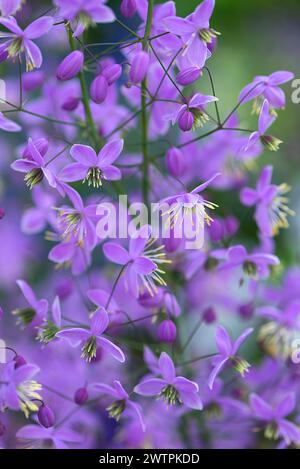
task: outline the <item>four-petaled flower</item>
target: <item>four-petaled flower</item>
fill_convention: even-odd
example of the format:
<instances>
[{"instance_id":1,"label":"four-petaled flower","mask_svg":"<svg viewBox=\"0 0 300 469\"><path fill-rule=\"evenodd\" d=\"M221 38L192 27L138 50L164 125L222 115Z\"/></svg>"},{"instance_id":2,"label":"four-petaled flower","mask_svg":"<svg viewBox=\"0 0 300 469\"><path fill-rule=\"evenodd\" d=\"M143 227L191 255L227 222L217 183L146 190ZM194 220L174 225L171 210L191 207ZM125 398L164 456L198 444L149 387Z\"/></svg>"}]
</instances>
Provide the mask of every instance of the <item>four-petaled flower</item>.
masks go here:
<instances>
[{"instance_id":1,"label":"four-petaled flower","mask_svg":"<svg viewBox=\"0 0 300 469\"><path fill-rule=\"evenodd\" d=\"M120 169L111 164L118 158L122 151L123 147L123 139L119 139L110 142L105 145L97 155L94 149L89 146L77 144L72 147L70 152L72 156L77 162L66 166L59 174L60 179L68 182L82 180L92 186L98 188L102 185L102 179L109 180L119 180L122 176Z\"/></svg>"},{"instance_id":2,"label":"four-petaled flower","mask_svg":"<svg viewBox=\"0 0 300 469\"><path fill-rule=\"evenodd\" d=\"M106 331L109 324L108 314L104 308L99 308L93 315L90 322L90 329L85 329L80 327L67 329L59 331L56 335L56 337L65 339L69 342L71 346L76 347L82 344L82 353L81 357L86 359L87 361L91 361L96 355L97 347L101 348L118 361L123 363L125 360L125 356L121 349L109 340L101 335Z\"/></svg>"},{"instance_id":3,"label":"four-petaled flower","mask_svg":"<svg viewBox=\"0 0 300 469\"><path fill-rule=\"evenodd\" d=\"M158 361L159 371L163 378L147 378L140 382L134 389L135 393L145 396L153 396L155 395L164 400L168 405L183 404L187 407L198 410L202 410L202 402L198 393L199 389L198 384L181 376L176 376L175 366L172 360L167 353L162 352Z\"/></svg>"},{"instance_id":4,"label":"four-petaled flower","mask_svg":"<svg viewBox=\"0 0 300 469\"><path fill-rule=\"evenodd\" d=\"M226 364L230 364L243 376L248 371L250 366L248 362L237 355L238 350L247 337L253 332L253 328L248 328L241 334L237 340L233 342L224 327L218 326L216 330L216 343L219 353L213 360L213 369L210 374L208 380L208 385L210 389L212 389L216 378Z\"/></svg>"}]
</instances>

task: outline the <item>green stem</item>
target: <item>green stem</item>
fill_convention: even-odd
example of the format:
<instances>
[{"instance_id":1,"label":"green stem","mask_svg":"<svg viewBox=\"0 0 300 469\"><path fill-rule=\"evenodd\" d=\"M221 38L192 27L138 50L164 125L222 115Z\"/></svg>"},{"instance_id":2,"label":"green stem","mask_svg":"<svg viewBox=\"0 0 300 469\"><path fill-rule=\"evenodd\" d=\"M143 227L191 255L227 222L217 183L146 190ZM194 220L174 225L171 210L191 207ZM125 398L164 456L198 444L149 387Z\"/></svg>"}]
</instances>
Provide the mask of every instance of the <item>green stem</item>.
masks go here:
<instances>
[{"instance_id":1,"label":"green stem","mask_svg":"<svg viewBox=\"0 0 300 469\"><path fill-rule=\"evenodd\" d=\"M100 138L96 129L94 121L92 115L90 106L89 97L88 91L85 79L84 72L81 70L79 74L79 79L81 88L82 96L82 100L85 112L86 120L90 137L94 147L98 150L100 146ZM73 36L73 32L70 26L68 26L68 33L69 43L72 50L76 50L76 45Z\"/></svg>"},{"instance_id":2,"label":"green stem","mask_svg":"<svg viewBox=\"0 0 300 469\"><path fill-rule=\"evenodd\" d=\"M143 163L142 168L143 172L142 185L143 198L144 202L147 207L149 206L149 166L148 143L148 130L147 105L146 93L147 91L146 78L142 81L141 90L141 114L142 136L142 141ZM146 24L144 37L143 42L143 49L146 49L151 30L153 11L154 4L154 0L149 0L148 4L148 8Z\"/></svg>"}]
</instances>

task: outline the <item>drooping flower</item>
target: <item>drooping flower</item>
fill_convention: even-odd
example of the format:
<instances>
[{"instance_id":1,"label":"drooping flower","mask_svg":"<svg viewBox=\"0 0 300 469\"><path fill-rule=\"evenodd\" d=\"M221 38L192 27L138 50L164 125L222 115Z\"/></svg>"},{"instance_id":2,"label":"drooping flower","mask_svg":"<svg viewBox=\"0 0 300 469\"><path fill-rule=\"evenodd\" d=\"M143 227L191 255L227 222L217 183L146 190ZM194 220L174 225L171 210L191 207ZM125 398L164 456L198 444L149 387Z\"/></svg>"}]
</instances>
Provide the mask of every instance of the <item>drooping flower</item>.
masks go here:
<instances>
[{"instance_id":1,"label":"drooping flower","mask_svg":"<svg viewBox=\"0 0 300 469\"><path fill-rule=\"evenodd\" d=\"M16 436L20 441L24 443L25 447L39 448L44 444L46 448L49 441L50 441L56 449L68 449L70 444L78 444L82 442L82 436L72 430L67 429L63 427L46 428L36 425L27 425L18 430Z\"/></svg>"},{"instance_id":2,"label":"drooping flower","mask_svg":"<svg viewBox=\"0 0 300 469\"><path fill-rule=\"evenodd\" d=\"M42 181L45 176L50 186L56 188L57 186L57 182L56 178L51 170L47 166L44 157L47 152L48 148L48 142L44 139L40 139L34 142L30 137L28 140L28 144L23 154L23 157L15 161L11 164L11 168L19 172L25 173L25 181L27 186L31 189Z\"/></svg>"},{"instance_id":3,"label":"drooping flower","mask_svg":"<svg viewBox=\"0 0 300 469\"><path fill-rule=\"evenodd\" d=\"M259 117L258 127L258 131L254 132L251 134L245 147L245 151L248 151L251 147L252 149L259 140L262 144L271 151L277 151L282 141L275 137L265 133L268 129L273 123L275 121L276 117L270 113L270 105L268 101L264 100Z\"/></svg>"},{"instance_id":4,"label":"drooping flower","mask_svg":"<svg viewBox=\"0 0 300 469\"><path fill-rule=\"evenodd\" d=\"M90 322L90 329L84 329L79 327L66 329L59 331L55 336L67 340L71 346L76 347L80 345L82 346L82 353L81 357L86 359L89 363L96 355L97 347L101 348L108 352L113 358L122 363L125 361L125 356L121 349L102 335L106 330L109 324L109 320L108 315L105 309L100 307L93 315Z\"/></svg>"},{"instance_id":5,"label":"drooping flower","mask_svg":"<svg viewBox=\"0 0 300 469\"><path fill-rule=\"evenodd\" d=\"M39 368L35 365L29 364L25 364L19 367L15 367L15 360L6 364L2 369L0 376L0 408L2 411L7 407L13 410L21 410L28 419L30 412L37 412L39 408L35 400L41 400L40 394L38 393L42 387L39 383L32 379L39 371Z\"/></svg>"},{"instance_id":6,"label":"drooping flower","mask_svg":"<svg viewBox=\"0 0 300 469\"><path fill-rule=\"evenodd\" d=\"M264 433L267 439L277 439L282 436L288 446L292 443L300 444L300 429L293 423L285 418L287 416L294 410L296 403L294 393L289 393L285 395L278 401L276 405L272 406L258 395L254 393L250 395L250 403L252 414L256 419L264 423L265 426Z\"/></svg>"},{"instance_id":7,"label":"drooping flower","mask_svg":"<svg viewBox=\"0 0 300 469\"><path fill-rule=\"evenodd\" d=\"M23 30L18 25L14 17L11 16L7 18L0 18L0 23L11 32L0 32L0 38L6 39L2 45L8 53L9 57L15 58L23 53L25 54L26 64L26 70L29 71L35 68L39 68L42 64L42 55L40 50L32 40L40 37L48 33L53 24L53 18L48 16L41 17L34 21Z\"/></svg>"},{"instance_id":8,"label":"drooping flower","mask_svg":"<svg viewBox=\"0 0 300 469\"><path fill-rule=\"evenodd\" d=\"M130 238L129 247L128 252L122 245L112 242L108 242L104 244L103 251L108 260L123 266L126 266L124 275L128 287L131 293L138 299L140 289L147 289L152 296L157 290L156 283L165 287L166 284L162 276L166 273L160 268L160 264L171 263L167 260L162 246L151 248L155 240L151 238L151 229L148 225L144 225L136 234L136 236Z\"/></svg>"},{"instance_id":9,"label":"drooping flower","mask_svg":"<svg viewBox=\"0 0 300 469\"><path fill-rule=\"evenodd\" d=\"M265 318L270 319L270 321L260 327L258 335L258 341L266 352L272 356L281 356L285 359L287 359L291 356L293 340L295 339L297 332L300 332L300 300L291 300L282 309L274 306L262 306L256 309L256 314Z\"/></svg>"},{"instance_id":10,"label":"drooping flower","mask_svg":"<svg viewBox=\"0 0 300 469\"><path fill-rule=\"evenodd\" d=\"M56 296L53 302L51 310L52 314L52 320L47 320L40 326L37 339L46 344L50 342L55 338L56 334L60 330L61 326L61 308L60 301L58 296Z\"/></svg>"},{"instance_id":11,"label":"drooping flower","mask_svg":"<svg viewBox=\"0 0 300 469\"><path fill-rule=\"evenodd\" d=\"M237 355L238 350L247 337L253 332L253 328L249 328L244 331L234 343L232 341L228 333L224 327L218 326L216 330L216 343L219 353L213 360L213 369L210 374L208 380L208 385L210 389L212 389L216 378L226 364L230 364L243 376L249 370L250 364L244 359Z\"/></svg>"},{"instance_id":12,"label":"drooping flower","mask_svg":"<svg viewBox=\"0 0 300 469\"><path fill-rule=\"evenodd\" d=\"M159 359L159 371L163 378L147 378L140 382L134 389L135 393L145 396L156 396L164 400L167 405L183 404L185 406L193 409L202 410L202 403L198 393L199 389L197 383L193 382L182 376L176 376L175 366L172 360L167 353L162 352Z\"/></svg>"},{"instance_id":13,"label":"drooping flower","mask_svg":"<svg viewBox=\"0 0 300 469\"><path fill-rule=\"evenodd\" d=\"M77 162L66 166L59 174L60 179L68 182L82 180L87 182L89 186L91 185L96 188L99 188L102 184L102 179L109 180L116 180L121 179L121 170L111 164L118 158L122 151L123 147L123 139L117 139L106 144L97 155L94 149L89 146L77 144L72 146L70 153Z\"/></svg>"},{"instance_id":14,"label":"drooping flower","mask_svg":"<svg viewBox=\"0 0 300 469\"><path fill-rule=\"evenodd\" d=\"M16 284L17 283L29 305L29 307L23 308L15 309L12 314L16 316L18 324L22 324L24 326L31 324L34 326L36 326L43 322L46 316L48 309L48 302L46 299L42 299L38 300L35 294L30 286L23 280L17 280Z\"/></svg>"},{"instance_id":15,"label":"drooping flower","mask_svg":"<svg viewBox=\"0 0 300 469\"><path fill-rule=\"evenodd\" d=\"M199 93L197 93L185 103L176 107L180 107L171 114L165 117L167 120L171 120L173 125L177 122L179 126L182 131L189 131L193 128L202 127L209 119L209 117L205 111L205 106L207 103L214 102L219 99L214 96L206 95L202 95Z\"/></svg>"},{"instance_id":16,"label":"drooping flower","mask_svg":"<svg viewBox=\"0 0 300 469\"><path fill-rule=\"evenodd\" d=\"M285 94L279 86L293 79L294 75L292 72L286 71L277 71L268 76L256 76L252 82L243 88L238 99L242 104L254 99L253 108L253 112L260 113L264 98L267 99L270 105L274 109L280 109L285 107Z\"/></svg>"},{"instance_id":17,"label":"drooping flower","mask_svg":"<svg viewBox=\"0 0 300 469\"><path fill-rule=\"evenodd\" d=\"M273 166L266 166L262 170L255 189L249 188L243 188L240 195L242 203L247 206L255 206L255 219L258 226L264 236L273 236L277 234L281 228L288 228L289 224L287 219L288 215L294 215L294 213L287 205L288 199L284 196L291 188L285 183L279 185L271 184L273 170Z\"/></svg>"},{"instance_id":18,"label":"drooping flower","mask_svg":"<svg viewBox=\"0 0 300 469\"><path fill-rule=\"evenodd\" d=\"M106 384L100 383L96 383L89 386L96 391L100 392L109 396L114 399L112 403L108 406L106 410L108 411L110 417L115 419L117 422L124 414L125 418L127 415L136 419L139 423L143 431L145 431L145 425L142 412L140 405L131 400L128 394L122 385L119 380L115 380L112 386Z\"/></svg>"},{"instance_id":19,"label":"drooping flower","mask_svg":"<svg viewBox=\"0 0 300 469\"><path fill-rule=\"evenodd\" d=\"M59 15L63 18L75 24L75 28L74 36L77 37L81 35L85 29L86 29L94 23L109 23L115 21L115 16L111 8L105 5L108 0L55 0L56 5L59 7Z\"/></svg>"},{"instance_id":20,"label":"drooping flower","mask_svg":"<svg viewBox=\"0 0 300 469\"><path fill-rule=\"evenodd\" d=\"M7 132L17 132L21 131L21 127L16 123L8 119L4 116L2 112L0 112L0 129L1 129ZM0 101L1 103L1 99L0 97Z\"/></svg>"}]
</instances>

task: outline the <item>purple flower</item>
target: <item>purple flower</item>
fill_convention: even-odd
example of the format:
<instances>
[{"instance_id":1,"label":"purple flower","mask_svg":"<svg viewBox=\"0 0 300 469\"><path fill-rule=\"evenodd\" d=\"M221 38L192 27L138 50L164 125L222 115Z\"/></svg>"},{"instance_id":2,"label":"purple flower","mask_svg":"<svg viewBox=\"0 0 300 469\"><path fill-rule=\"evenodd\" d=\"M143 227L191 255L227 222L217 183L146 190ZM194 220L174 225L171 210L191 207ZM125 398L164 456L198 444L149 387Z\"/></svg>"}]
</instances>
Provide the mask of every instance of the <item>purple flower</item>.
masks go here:
<instances>
[{"instance_id":1,"label":"purple flower","mask_svg":"<svg viewBox=\"0 0 300 469\"><path fill-rule=\"evenodd\" d=\"M60 179L68 182L82 180L87 181L88 185L98 188L102 185L102 178L106 180L116 180L121 179L121 171L116 167L111 164L118 158L122 151L123 147L123 139L117 139L106 144L97 155L94 149L89 146L77 144L72 146L70 153L71 155L77 162L66 166L59 174Z\"/></svg>"},{"instance_id":2,"label":"purple flower","mask_svg":"<svg viewBox=\"0 0 300 469\"><path fill-rule=\"evenodd\" d=\"M125 18L130 18L135 14L137 9L136 0L123 0L121 1L120 10L122 14Z\"/></svg>"},{"instance_id":3,"label":"purple flower","mask_svg":"<svg viewBox=\"0 0 300 469\"><path fill-rule=\"evenodd\" d=\"M167 168L171 175L175 177L180 177L184 173L185 167L184 156L180 149L179 149L175 147L171 147L167 152L166 157L166 164Z\"/></svg>"},{"instance_id":4,"label":"purple flower","mask_svg":"<svg viewBox=\"0 0 300 469\"><path fill-rule=\"evenodd\" d=\"M98 75L93 81L91 84L90 90L90 94L91 98L94 102L99 104L103 102L106 99L108 91L108 83L106 79L103 75Z\"/></svg>"},{"instance_id":5,"label":"purple flower","mask_svg":"<svg viewBox=\"0 0 300 469\"><path fill-rule=\"evenodd\" d=\"M271 254L265 253L258 253L248 254L245 247L242 245L237 245L229 248L226 253L226 259L225 263L219 268L221 269L234 268L241 267L245 273L251 277L265 276L267 272L268 266L274 265L278 265L280 262L277 256Z\"/></svg>"},{"instance_id":6,"label":"purple flower","mask_svg":"<svg viewBox=\"0 0 300 469\"><path fill-rule=\"evenodd\" d=\"M288 215L294 215L294 212L288 208L287 204L288 200L285 195L291 188L286 184L281 184L278 186L271 183L273 168L272 166L267 166L263 168L257 183L256 189L249 188L247 187L242 190L240 196L242 203L247 206L251 206L255 205L255 219L258 226L264 236L270 237L276 235L281 228L287 228L289 225L287 218Z\"/></svg>"},{"instance_id":7,"label":"purple flower","mask_svg":"<svg viewBox=\"0 0 300 469\"><path fill-rule=\"evenodd\" d=\"M134 389L135 393L145 396L157 396L165 401L169 405L182 404L193 409L202 410L203 406L199 395L198 394L199 389L197 383L191 381L184 377L176 375L174 363L167 353L162 352L159 359L159 371L163 378L154 378L146 379L139 383Z\"/></svg>"},{"instance_id":8,"label":"purple flower","mask_svg":"<svg viewBox=\"0 0 300 469\"><path fill-rule=\"evenodd\" d=\"M25 364L16 368L14 360L4 365L0 371L0 410L3 411L7 407L13 410L22 410L27 418L31 412L38 412L38 406L34 399L42 400L38 392L41 390L41 385L32 379L40 370L37 366L30 364Z\"/></svg>"},{"instance_id":9,"label":"purple flower","mask_svg":"<svg viewBox=\"0 0 300 469\"><path fill-rule=\"evenodd\" d=\"M52 320L44 321L39 328L37 339L41 342L46 344L52 341L56 337L56 333L60 331L61 325L61 317L62 317L60 301L58 296L56 296L53 302L51 310L52 316Z\"/></svg>"},{"instance_id":10,"label":"purple flower","mask_svg":"<svg viewBox=\"0 0 300 469\"><path fill-rule=\"evenodd\" d=\"M35 326L39 325L45 318L48 310L48 302L46 299L42 299L38 300L35 294L30 286L23 280L17 280L17 284L21 290L25 298L29 305L29 307L14 310L13 313L17 318L17 323L21 324L25 326L31 324Z\"/></svg>"},{"instance_id":11,"label":"purple flower","mask_svg":"<svg viewBox=\"0 0 300 469\"><path fill-rule=\"evenodd\" d=\"M59 80L64 81L69 80L73 78L81 71L84 61L84 54L80 51L76 50L67 55L59 65L57 69L56 75Z\"/></svg>"},{"instance_id":12,"label":"purple flower","mask_svg":"<svg viewBox=\"0 0 300 469\"><path fill-rule=\"evenodd\" d=\"M115 420L119 421L120 417L128 415L135 418L138 422L142 429L142 431L145 431L145 425L140 405L134 402L130 399L128 394L122 385L119 380L115 380L112 386L106 384L98 383L92 384L91 388L114 398L114 400L107 408L110 417L115 419Z\"/></svg>"},{"instance_id":13,"label":"purple flower","mask_svg":"<svg viewBox=\"0 0 300 469\"><path fill-rule=\"evenodd\" d=\"M44 191L40 186L35 186L32 191L32 196L35 206L28 209L23 213L21 221L21 230L26 234L34 234L42 232L46 227L48 223L53 224L55 223L55 215L51 209L55 206L56 199L54 194L49 192Z\"/></svg>"},{"instance_id":14,"label":"purple flower","mask_svg":"<svg viewBox=\"0 0 300 469\"><path fill-rule=\"evenodd\" d=\"M218 326L216 332L216 343L219 353L213 360L213 369L209 376L208 381L208 385L210 389L212 389L216 378L226 364L228 363L232 364L235 369L243 376L248 371L250 366L248 362L237 355L238 350L247 337L253 332L253 328L249 328L244 331L234 343L223 326Z\"/></svg>"},{"instance_id":15,"label":"purple flower","mask_svg":"<svg viewBox=\"0 0 300 469\"><path fill-rule=\"evenodd\" d=\"M132 60L129 75L131 83L137 84L143 81L147 73L149 65L150 59L149 55L144 51L139 51L134 54L134 55Z\"/></svg>"},{"instance_id":16,"label":"purple flower","mask_svg":"<svg viewBox=\"0 0 300 469\"><path fill-rule=\"evenodd\" d=\"M44 138L34 142L30 137L27 146L22 158L15 161L11 164L11 168L19 172L26 173L24 180L25 180L27 186L31 189L37 184L39 184L43 179L45 177L51 187L56 188L57 186L57 181L52 171L48 168L46 163L44 157L48 149L48 143Z\"/></svg>"},{"instance_id":17,"label":"purple flower","mask_svg":"<svg viewBox=\"0 0 300 469\"><path fill-rule=\"evenodd\" d=\"M4 116L2 112L0 112L0 129L1 129L7 132L19 132L21 129L21 127L16 123L8 119Z\"/></svg>"},{"instance_id":18,"label":"purple flower","mask_svg":"<svg viewBox=\"0 0 300 469\"><path fill-rule=\"evenodd\" d=\"M22 0L1 0L0 3L0 7L1 15L4 17L10 16L15 14L21 7L22 3Z\"/></svg>"},{"instance_id":19,"label":"purple flower","mask_svg":"<svg viewBox=\"0 0 300 469\"><path fill-rule=\"evenodd\" d=\"M240 102L245 103L255 98L254 106L254 110L259 113L261 109L261 105L264 98L267 99L271 107L276 109L285 108L285 95L279 86L293 79L294 75L292 72L286 71L277 71L268 76L258 76L254 78L253 82L244 87L240 94L239 99Z\"/></svg>"},{"instance_id":20,"label":"purple flower","mask_svg":"<svg viewBox=\"0 0 300 469\"><path fill-rule=\"evenodd\" d=\"M45 441L45 443L50 440L56 449L68 449L70 443L78 444L82 442L82 436L75 432L71 430L60 427L55 428L44 428L37 425L27 425L18 430L16 437L20 440L24 441L26 448L26 444L35 442L38 449L40 446L40 441Z\"/></svg>"},{"instance_id":21,"label":"purple flower","mask_svg":"<svg viewBox=\"0 0 300 469\"><path fill-rule=\"evenodd\" d=\"M81 35L83 31L94 23L109 23L115 21L115 16L112 10L104 4L108 1L106 0L55 0L56 5L59 7L59 15L63 18L75 24L76 28L74 35L76 37Z\"/></svg>"},{"instance_id":22,"label":"purple flower","mask_svg":"<svg viewBox=\"0 0 300 469\"><path fill-rule=\"evenodd\" d=\"M55 422L55 416L53 410L47 405L43 403L39 408L37 416L40 423L43 427L48 428L53 427Z\"/></svg>"},{"instance_id":23,"label":"purple flower","mask_svg":"<svg viewBox=\"0 0 300 469\"><path fill-rule=\"evenodd\" d=\"M35 68L39 68L42 64L42 55L40 50L32 40L40 37L49 32L53 24L53 20L52 17L46 16L41 17L34 21L23 30L18 25L14 17L11 16L7 18L0 18L0 23L11 32L0 32L0 38L7 38L2 47L2 50L4 46L10 57L15 58L13 57L20 56L24 51L26 60L26 70L29 71Z\"/></svg>"},{"instance_id":24,"label":"purple flower","mask_svg":"<svg viewBox=\"0 0 300 469\"><path fill-rule=\"evenodd\" d=\"M157 290L155 283L165 286L166 284L162 277L165 272L160 269L159 265L165 263L170 263L165 258L165 254L162 250L164 247L152 248L153 241L151 238L151 230L148 225L144 225L136 234L136 236L130 238L129 247L128 251L122 246L113 242L108 242L104 244L103 251L108 260L120 265L126 266L125 274L125 279L129 289L134 296L138 298L141 287L148 290L153 295Z\"/></svg>"},{"instance_id":25,"label":"purple flower","mask_svg":"<svg viewBox=\"0 0 300 469\"><path fill-rule=\"evenodd\" d=\"M209 45L211 45L219 33L210 27L209 22L211 16L215 5L215 0L205 0L196 8L195 12L190 15L185 19L176 16L172 16L164 19L164 24L171 33L181 37L185 47L183 55L186 62L192 65L198 65L201 69L210 55Z\"/></svg>"},{"instance_id":26,"label":"purple flower","mask_svg":"<svg viewBox=\"0 0 300 469\"><path fill-rule=\"evenodd\" d=\"M288 416L294 409L296 404L295 399L295 393L289 393L282 397L276 405L272 406L258 395L254 393L250 395L250 404L253 415L258 420L266 423L265 432L265 436L270 439L275 439L282 437L288 446L292 443L300 444L300 431L298 427L284 417Z\"/></svg>"},{"instance_id":27,"label":"purple flower","mask_svg":"<svg viewBox=\"0 0 300 469\"><path fill-rule=\"evenodd\" d=\"M121 349L110 341L102 336L109 324L109 320L108 315L105 309L100 307L96 311L91 318L90 329L77 328L73 328L62 330L56 334L56 337L66 339L72 347L76 347L82 344L82 353L81 357L89 361L96 356L97 346L108 352L113 358L122 363L125 361L125 356Z\"/></svg>"},{"instance_id":28,"label":"purple flower","mask_svg":"<svg viewBox=\"0 0 300 469\"><path fill-rule=\"evenodd\" d=\"M60 233L59 234L53 233L49 233L47 239L53 241L61 241L55 247L51 249L48 256L49 260L56 263L59 268L67 268L71 267L72 274L76 276L81 274L83 272L90 266L91 262L91 252L94 246L89 246L86 241L87 236L82 243L78 243L78 241L73 237L69 237L72 239L68 240Z\"/></svg>"},{"instance_id":29,"label":"purple flower","mask_svg":"<svg viewBox=\"0 0 300 469\"><path fill-rule=\"evenodd\" d=\"M171 120L173 125L178 122L179 126L182 131L188 131L199 126L202 127L209 119L208 115L206 114L204 109L204 105L208 103L217 101L218 98L208 95L201 95L200 93L196 93L187 103L182 105L175 111L170 115L166 117L167 120Z\"/></svg>"},{"instance_id":30,"label":"purple flower","mask_svg":"<svg viewBox=\"0 0 300 469\"><path fill-rule=\"evenodd\" d=\"M262 106L259 118L258 127L258 131L252 133L249 138L244 150L247 151L252 148L256 145L258 141L261 141L263 145L271 151L277 151L282 141L273 136L265 134L266 132L273 123L275 121L276 117L270 113L270 106L269 101L265 100Z\"/></svg>"}]
</instances>

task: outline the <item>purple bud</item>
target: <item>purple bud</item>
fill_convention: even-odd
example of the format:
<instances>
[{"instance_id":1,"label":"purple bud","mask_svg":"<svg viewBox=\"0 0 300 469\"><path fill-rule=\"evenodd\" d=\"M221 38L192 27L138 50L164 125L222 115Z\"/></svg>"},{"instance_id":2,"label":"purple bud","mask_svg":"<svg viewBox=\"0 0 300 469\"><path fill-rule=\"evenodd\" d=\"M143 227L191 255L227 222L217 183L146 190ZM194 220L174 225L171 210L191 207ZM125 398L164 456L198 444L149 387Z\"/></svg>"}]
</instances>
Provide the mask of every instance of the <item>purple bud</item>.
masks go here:
<instances>
[{"instance_id":1,"label":"purple bud","mask_svg":"<svg viewBox=\"0 0 300 469\"><path fill-rule=\"evenodd\" d=\"M135 14L137 9L136 0L122 0L120 7L120 10L122 14L125 18L130 18Z\"/></svg>"},{"instance_id":2,"label":"purple bud","mask_svg":"<svg viewBox=\"0 0 300 469\"><path fill-rule=\"evenodd\" d=\"M165 306L167 313L171 315L172 316L177 317L180 315L181 311L180 307L175 296L169 292L165 292L164 296L164 300Z\"/></svg>"},{"instance_id":3,"label":"purple bud","mask_svg":"<svg viewBox=\"0 0 300 469\"><path fill-rule=\"evenodd\" d=\"M108 84L106 78L102 75L100 75L95 78L91 84L90 90L90 94L91 98L95 103L99 104L103 102L106 99L108 91Z\"/></svg>"},{"instance_id":4,"label":"purple bud","mask_svg":"<svg viewBox=\"0 0 300 469\"><path fill-rule=\"evenodd\" d=\"M172 147L167 151L166 160L166 166L169 172L172 176L178 177L182 175L184 173L185 167L184 157L182 152L178 148Z\"/></svg>"},{"instance_id":5,"label":"purple bud","mask_svg":"<svg viewBox=\"0 0 300 469\"><path fill-rule=\"evenodd\" d=\"M252 302L250 302L240 306L239 308L239 312L240 316L244 318L245 319L249 319L253 316L254 312L254 306Z\"/></svg>"},{"instance_id":6,"label":"purple bud","mask_svg":"<svg viewBox=\"0 0 300 469\"><path fill-rule=\"evenodd\" d=\"M145 77L147 73L148 68L150 59L148 54L144 51L141 51L136 53L132 61L130 70L129 75L131 82L136 84L142 82Z\"/></svg>"},{"instance_id":7,"label":"purple bud","mask_svg":"<svg viewBox=\"0 0 300 469\"><path fill-rule=\"evenodd\" d=\"M215 312L214 308L210 307L209 307L205 309L203 313L203 318L204 322L208 324L212 324L217 318L216 312Z\"/></svg>"},{"instance_id":8,"label":"purple bud","mask_svg":"<svg viewBox=\"0 0 300 469\"><path fill-rule=\"evenodd\" d=\"M84 54L80 51L73 51L63 59L63 60L58 66L56 75L58 79L63 81L72 79L74 77L79 73L83 65L84 61Z\"/></svg>"},{"instance_id":9,"label":"purple bud","mask_svg":"<svg viewBox=\"0 0 300 469\"><path fill-rule=\"evenodd\" d=\"M80 101L78 97L73 96L69 96L63 103L61 108L67 111L74 111L78 106Z\"/></svg>"},{"instance_id":10,"label":"purple bud","mask_svg":"<svg viewBox=\"0 0 300 469\"><path fill-rule=\"evenodd\" d=\"M180 237L176 238L174 236L170 236L170 237L164 240L164 244L166 252L168 253L172 253L176 251L180 246L182 242L182 239L178 238Z\"/></svg>"},{"instance_id":11,"label":"purple bud","mask_svg":"<svg viewBox=\"0 0 300 469\"><path fill-rule=\"evenodd\" d=\"M67 298L72 294L74 287L72 280L69 278L65 278L57 285L56 290L56 294L59 296L60 300L63 300Z\"/></svg>"},{"instance_id":12,"label":"purple bud","mask_svg":"<svg viewBox=\"0 0 300 469\"><path fill-rule=\"evenodd\" d=\"M224 228L223 224L220 220L216 219L214 219L214 220L211 225L210 224L209 231L210 237L213 242L217 242L221 241L224 235Z\"/></svg>"},{"instance_id":13,"label":"purple bud","mask_svg":"<svg viewBox=\"0 0 300 469\"><path fill-rule=\"evenodd\" d=\"M55 417L54 413L50 407L44 404L42 404L39 409L38 412L38 419L41 425L47 428L53 427L53 426L55 422Z\"/></svg>"},{"instance_id":14,"label":"purple bud","mask_svg":"<svg viewBox=\"0 0 300 469\"><path fill-rule=\"evenodd\" d=\"M25 358L20 355L16 355L13 360L15 361L15 369L17 369L26 364L27 363L25 359Z\"/></svg>"},{"instance_id":15,"label":"purple bud","mask_svg":"<svg viewBox=\"0 0 300 469\"><path fill-rule=\"evenodd\" d=\"M180 116L178 120L178 124L180 129L183 131L190 131L192 128L194 124L194 118L193 114L189 111L185 110Z\"/></svg>"},{"instance_id":16,"label":"purple bud","mask_svg":"<svg viewBox=\"0 0 300 469\"><path fill-rule=\"evenodd\" d=\"M5 216L5 212L3 208L0 208L0 220Z\"/></svg>"},{"instance_id":17,"label":"purple bud","mask_svg":"<svg viewBox=\"0 0 300 469\"><path fill-rule=\"evenodd\" d=\"M39 70L35 70L35 71L28 72L23 74L22 79L22 83L24 91L30 92L36 89L42 85L45 79L45 73Z\"/></svg>"},{"instance_id":18,"label":"purple bud","mask_svg":"<svg viewBox=\"0 0 300 469\"><path fill-rule=\"evenodd\" d=\"M237 231L239 227L239 223L237 219L233 216L228 216L224 221L225 225L225 229L227 237L233 236Z\"/></svg>"},{"instance_id":19,"label":"purple bud","mask_svg":"<svg viewBox=\"0 0 300 469\"><path fill-rule=\"evenodd\" d=\"M201 69L198 67L194 66L181 71L176 77L176 80L178 84L185 86L190 84L197 80L201 74Z\"/></svg>"},{"instance_id":20,"label":"purple bud","mask_svg":"<svg viewBox=\"0 0 300 469\"><path fill-rule=\"evenodd\" d=\"M88 398L88 392L86 387L82 387L82 388L77 389L74 395L74 400L77 405L84 405Z\"/></svg>"},{"instance_id":21,"label":"purple bud","mask_svg":"<svg viewBox=\"0 0 300 469\"><path fill-rule=\"evenodd\" d=\"M177 332L176 325L170 320L165 320L159 325L158 332L158 337L160 341L168 343L172 343L176 340Z\"/></svg>"},{"instance_id":22,"label":"purple bud","mask_svg":"<svg viewBox=\"0 0 300 469\"><path fill-rule=\"evenodd\" d=\"M1 437L5 434L6 430L6 428L4 424L0 421L0 437Z\"/></svg>"},{"instance_id":23,"label":"purple bud","mask_svg":"<svg viewBox=\"0 0 300 469\"><path fill-rule=\"evenodd\" d=\"M162 289L158 289L155 295L152 294L147 290L140 294L138 301L140 305L146 308L157 308L161 306L163 302L163 293Z\"/></svg>"},{"instance_id":24,"label":"purple bud","mask_svg":"<svg viewBox=\"0 0 300 469\"><path fill-rule=\"evenodd\" d=\"M112 65L108 65L103 69L102 74L106 79L108 84L109 85L110 85L117 81L120 77L122 73L122 66L118 64L110 64Z\"/></svg>"}]
</instances>

